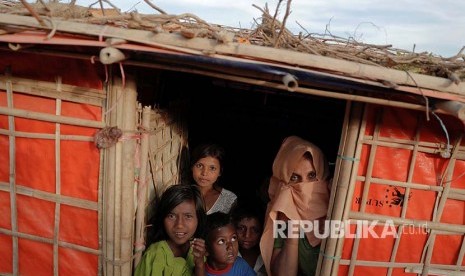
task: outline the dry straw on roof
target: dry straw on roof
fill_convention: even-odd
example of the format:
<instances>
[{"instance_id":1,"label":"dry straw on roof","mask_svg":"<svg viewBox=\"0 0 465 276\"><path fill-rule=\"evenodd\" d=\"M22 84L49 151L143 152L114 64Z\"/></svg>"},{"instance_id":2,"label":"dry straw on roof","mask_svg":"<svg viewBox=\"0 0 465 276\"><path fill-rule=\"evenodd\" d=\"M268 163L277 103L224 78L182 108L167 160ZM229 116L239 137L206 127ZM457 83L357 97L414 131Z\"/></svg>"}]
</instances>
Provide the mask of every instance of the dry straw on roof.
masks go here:
<instances>
[{"instance_id":1,"label":"dry straw on roof","mask_svg":"<svg viewBox=\"0 0 465 276\"><path fill-rule=\"evenodd\" d=\"M253 5L262 12L262 17L256 21L255 29L240 29L208 23L195 15L188 13L177 15L170 15L147 0L143 0L153 8L157 14L141 14L136 11L130 12L122 12L108 0L98 0L89 7L76 6L74 1L68 4L51 1L47 2L39 1L33 4L29 4L25 1L2 0L0 4L0 13L4 13L35 16L40 22L45 17L52 17L71 21L103 25L104 24L124 28L146 30L156 32L177 32L187 37L202 37L214 39L226 42L232 41L242 43L248 43L261 46L281 48L318 55L330 57L417 73L448 78L458 84L461 80L465 79L465 47L460 50L456 56L446 58L429 52L416 53L411 51L393 48L392 45L374 45L359 42L352 38L345 38L334 36L326 30L326 34L309 34L302 26L302 32L294 34L284 26L290 12L291 0L287 0L287 5L282 22L278 20L277 15L283 0L279 0L275 10L272 14L266 5L263 9ZM104 3L110 5L113 9L102 9Z\"/></svg>"}]
</instances>

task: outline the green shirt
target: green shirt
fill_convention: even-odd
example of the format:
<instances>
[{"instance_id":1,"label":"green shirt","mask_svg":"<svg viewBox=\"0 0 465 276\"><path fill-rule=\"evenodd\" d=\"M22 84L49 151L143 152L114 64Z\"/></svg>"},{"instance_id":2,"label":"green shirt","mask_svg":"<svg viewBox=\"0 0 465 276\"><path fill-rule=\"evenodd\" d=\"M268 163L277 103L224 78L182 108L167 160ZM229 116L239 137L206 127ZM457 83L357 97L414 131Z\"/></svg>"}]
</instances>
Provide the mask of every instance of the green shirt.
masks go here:
<instances>
[{"instance_id":1,"label":"green shirt","mask_svg":"<svg viewBox=\"0 0 465 276\"><path fill-rule=\"evenodd\" d=\"M180 257L175 257L167 242L163 240L153 244L147 249L138 265L137 265L134 276L192 276L194 273L194 261L191 248L188 253L187 259Z\"/></svg>"},{"instance_id":2,"label":"green shirt","mask_svg":"<svg viewBox=\"0 0 465 276\"><path fill-rule=\"evenodd\" d=\"M298 271L298 275L310 276L314 276L316 272L317 265L319 254L320 249L320 245L313 247L310 245L305 237L299 238L298 247L298 263L299 267ZM274 248L282 248L284 245L284 239L279 237L274 240Z\"/></svg>"}]
</instances>

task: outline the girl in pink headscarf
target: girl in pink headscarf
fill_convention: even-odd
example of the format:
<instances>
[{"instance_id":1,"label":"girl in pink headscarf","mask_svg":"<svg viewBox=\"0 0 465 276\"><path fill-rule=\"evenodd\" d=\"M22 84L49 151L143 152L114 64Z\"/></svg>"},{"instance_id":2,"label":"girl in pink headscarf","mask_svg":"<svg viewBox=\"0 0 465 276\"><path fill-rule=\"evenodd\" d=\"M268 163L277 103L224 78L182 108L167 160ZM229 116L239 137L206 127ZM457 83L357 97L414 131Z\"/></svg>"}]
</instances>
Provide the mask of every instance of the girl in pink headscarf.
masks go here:
<instances>
[{"instance_id":1,"label":"girl in pink headscarf","mask_svg":"<svg viewBox=\"0 0 465 276\"><path fill-rule=\"evenodd\" d=\"M273 164L273 174L271 178L268 192L270 197L265 218L265 227L260 244L263 260L269 275L285 275L289 276L300 275L315 275L321 240L315 236L315 231L306 231L302 238L289 237L285 238L274 238L275 222L301 221L312 222L319 221L320 228L319 233L324 233L321 229L327 213L329 198L329 171L327 162L321 150L313 144L296 136L291 136L285 139L278 152Z\"/></svg>"}]
</instances>

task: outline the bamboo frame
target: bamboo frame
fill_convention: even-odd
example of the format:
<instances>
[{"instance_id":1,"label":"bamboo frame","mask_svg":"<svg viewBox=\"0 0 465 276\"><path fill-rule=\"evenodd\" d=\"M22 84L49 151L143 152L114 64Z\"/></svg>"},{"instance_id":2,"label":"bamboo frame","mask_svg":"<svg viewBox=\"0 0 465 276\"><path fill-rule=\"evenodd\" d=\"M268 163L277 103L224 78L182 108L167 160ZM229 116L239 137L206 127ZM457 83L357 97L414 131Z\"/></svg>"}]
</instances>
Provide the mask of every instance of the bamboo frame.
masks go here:
<instances>
[{"instance_id":1,"label":"bamboo frame","mask_svg":"<svg viewBox=\"0 0 465 276\"><path fill-rule=\"evenodd\" d=\"M13 93L23 93L17 91L17 86L18 78L8 76L0 76L0 86L6 90L7 106L0 108L8 118L8 129L1 129L0 134L9 137L9 158L10 178L8 183L0 182L0 190L10 193L11 223L11 230L0 228L0 233L11 236L13 243L13 250L12 254L13 260L13 275L19 274L19 258L18 238L26 239L51 244L53 249L52 254L53 274L58 276L59 262L59 248L63 247L100 256L102 255L102 251L71 243L60 241L59 238L60 214L61 204L72 206L89 210L97 210L97 203L92 201L61 195L61 140L71 140L88 142L93 141L93 137L77 135L60 135L61 121L75 125L88 126L86 121L95 126L100 124L100 122L72 118L61 116L61 104L62 100L55 98L55 115L41 113L24 110L15 109L13 102ZM15 148L15 143L16 137L36 139L47 139L55 141L55 193L46 192L23 186L16 182L15 167L16 159ZM44 238L29 234L19 232L17 224L17 214L16 195L22 195L55 203L53 235L52 238ZM23 117L35 120L41 120L55 123L55 134L19 132L15 130L14 121L15 117ZM20 90L28 90L26 84L33 85L34 81L20 80L21 83ZM65 86L65 89L73 89L81 91L86 91L73 86ZM35 93L25 93L37 96L45 96ZM81 102L86 103L86 101L72 100L74 102ZM48 95L49 99L54 97ZM39 90L44 88L40 86ZM77 93L74 97L78 97Z\"/></svg>"},{"instance_id":2,"label":"bamboo frame","mask_svg":"<svg viewBox=\"0 0 465 276\"><path fill-rule=\"evenodd\" d=\"M104 197L105 214L104 233L105 244L104 249L105 260L104 271L104 275L132 275L133 244L134 228L134 196L135 172L134 155L136 147L136 141L132 138L118 142L115 146L105 150L105 156ZM136 132L136 125L137 121L136 116L136 83L131 79L127 79L125 84L119 79L115 79L112 85L111 92L109 96L108 108L109 112L107 117L108 125L117 126L123 130L123 133L132 133Z\"/></svg>"},{"instance_id":3,"label":"bamboo frame","mask_svg":"<svg viewBox=\"0 0 465 276\"><path fill-rule=\"evenodd\" d=\"M415 264L409 263L401 264L395 261L397 251L401 237L396 238L389 262L375 262L371 261L357 260L357 243L359 239L356 236L350 259L339 259L337 254L330 255L327 247L324 255L334 256L333 269L329 274L324 274L320 273L319 275L337 275L337 265L345 265L349 266L349 275L352 275L356 266L375 266L388 268L387 275L391 275L394 268L400 268L404 267L406 270L420 269L423 275L426 275L433 270L435 271L439 269L455 272L463 270L462 261L465 254L465 238L462 239L462 244L455 265L439 265L430 263L435 235L439 234L444 235L464 235L465 231L465 226L457 224L441 223L440 217L444 209L445 205L447 199L456 199L465 201L464 193L465 189L451 188L455 160L459 160L461 153L465 148L461 145L461 137L455 142L449 164L445 171L444 186L434 186L412 182L415 162L417 156L419 152L439 153L437 144L420 142L419 139L422 119L417 127L414 141L400 141L400 139L378 138L378 122L375 126L373 137L364 134L363 129L359 133L363 135L359 140L356 146L367 145L371 145L371 152L368 159L366 176L352 176L350 181L351 185L355 186L355 180L365 183L363 188L360 211L350 211L350 205L344 206L344 211L349 210L346 218L358 220L366 220L382 222L393 221L400 229L405 225L412 225L418 227L423 227L426 225L430 231L430 237L428 241L425 245L425 254L421 264ZM408 206L408 198L405 199L402 209L400 217L392 217L375 214L365 213L363 206L366 201L368 190L366 183L373 184L390 185L406 188L406 195L412 189L416 189L436 192L438 194L437 209L433 220L417 220L405 218ZM372 167L371 160L378 145L385 147L408 149L413 151L412 159L410 163L406 182L375 178L371 176ZM340 175L336 174L335 182L340 180ZM348 195L349 202L351 202L353 195ZM322 269L326 269L325 262ZM339 219L333 216L332 219ZM343 243L338 243L341 247ZM428 147L434 147L434 150ZM358 170L357 166L353 167ZM329 239L328 243L333 240ZM341 171L347 173L347 171Z\"/></svg>"},{"instance_id":4,"label":"bamboo frame","mask_svg":"<svg viewBox=\"0 0 465 276\"><path fill-rule=\"evenodd\" d=\"M15 93L25 94L63 100L71 102L88 104L102 107L106 98L106 94L101 90L90 88L84 88L77 86L65 84L40 81L8 76L4 76L0 75L0 90L6 90L6 82L8 81L13 84Z\"/></svg>"},{"instance_id":5,"label":"bamboo frame","mask_svg":"<svg viewBox=\"0 0 465 276\"><path fill-rule=\"evenodd\" d=\"M351 155L353 159L352 168L350 172L349 181L348 187L349 187L346 199L345 199L342 212L342 216L341 220L346 221L350 218L349 217L351 206L351 200L353 197L355 186L355 181L357 173L357 169L359 164L362 147L360 143L357 142L352 145L355 145L355 152ZM353 126L355 129L353 133L357 140L358 141L361 137L365 131L366 123L366 112L362 111L362 119L358 118L354 118ZM337 241L335 254L336 258L333 264L332 275L338 275L340 257L342 252L344 242L343 238Z\"/></svg>"},{"instance_id":6,"label":"bamboo frame","mask_svg":"<svg viewBox=\"0 0 465 276\"><path fill-rule=\"evenodd\" d=\"M360 150L356 147L360 132L360 128L364 126L361 120L364 106L359 103L353 103L349 102L347 106L345 121L345 133L341 138L340 149L338 155L340 157L337 161L340 166L336 172L335 179L332 184L337 186L332 188L337 190L335 192L334 206L339 207L333 209L330 218L336 220L343 220L343 218L348 216L347 212L343 207L350 203L352 197L354 186L350 180L353 173L353 168L356 167L353 162L358 162L357 158L360 154ZM325 246L325 252L320 275L337 275L338 265L342 250L343 239L327 239Z\"/></svg>"}]
</instances>

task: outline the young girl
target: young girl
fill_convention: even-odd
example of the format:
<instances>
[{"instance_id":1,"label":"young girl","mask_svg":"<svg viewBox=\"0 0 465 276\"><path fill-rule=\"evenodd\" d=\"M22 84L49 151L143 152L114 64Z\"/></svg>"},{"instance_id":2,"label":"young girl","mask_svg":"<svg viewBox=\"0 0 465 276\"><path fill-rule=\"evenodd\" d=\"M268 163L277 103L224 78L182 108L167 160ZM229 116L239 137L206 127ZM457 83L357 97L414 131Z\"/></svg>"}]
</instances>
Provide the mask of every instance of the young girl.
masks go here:
<instances>
[{"instance_id":1,"label":"young girl","mask_svg":"<svg viewBox=\"0 0 465 276\"><path fill-rule=\"evenodd\" d=\"M238 256L238 241L235 227L229 215L221 212L217 212L207 216L206 237L207 262L205 268L207 276L255 276L256 274L253 269L249 266L245 260Z\"/></svg>"},{"instance_id":2,"label":"young girl","mask_svg":"<svg viewBox=\"0 0 465 276\"><path fill-rule=\"evenodd\" d=\"M285 222L289 220L302 221L312 221L315 228L317 220L319 226L323 225L329 202L329 174L328 165L322 151L312 143L295 136L291 136L285 139L275 158L272 169L273 175L270 180L269 193L270 201L267 208L265 228L260 244L263 259L269 275L303 275L308 276L315 275L321 240L315 236L314 231L322 233L321 229L306 232L303 238L286 237L273 239L273 221L280 220Z\"/></svg>"},{"instance_id":3,"label":"young girl","mask_svg":"<svg viewBox=\"0 0 465 276\"><path fill-rule=\"evenodd\" d=\"M178 184L170 187L163 193L160 200L157 205L153 216L149 221L150 228L147 233L147 242L148 246L142 258L135 271L135 276L160 275L181 276L200 275L204 276L205 270L204 264L205 248L205 241L201 239L206 218L200 193L195 186Z\"/></svg>"},{"instance_id":4,"label":"young girl","mask_svg":"<svg viewBox=\"0 0 465 276\"><path fill-rule=\"evenodd\" d=\"M233 205L235 204L237 197L233 192L221 187L218 183L223 170L224 152L223 148L215 144L203 144L194 149L191 159L192 160L191 164L192 176L194 182L200 189L204 202L207 215L216 212L229 213Z\"/></svg>"}]
</instances>

